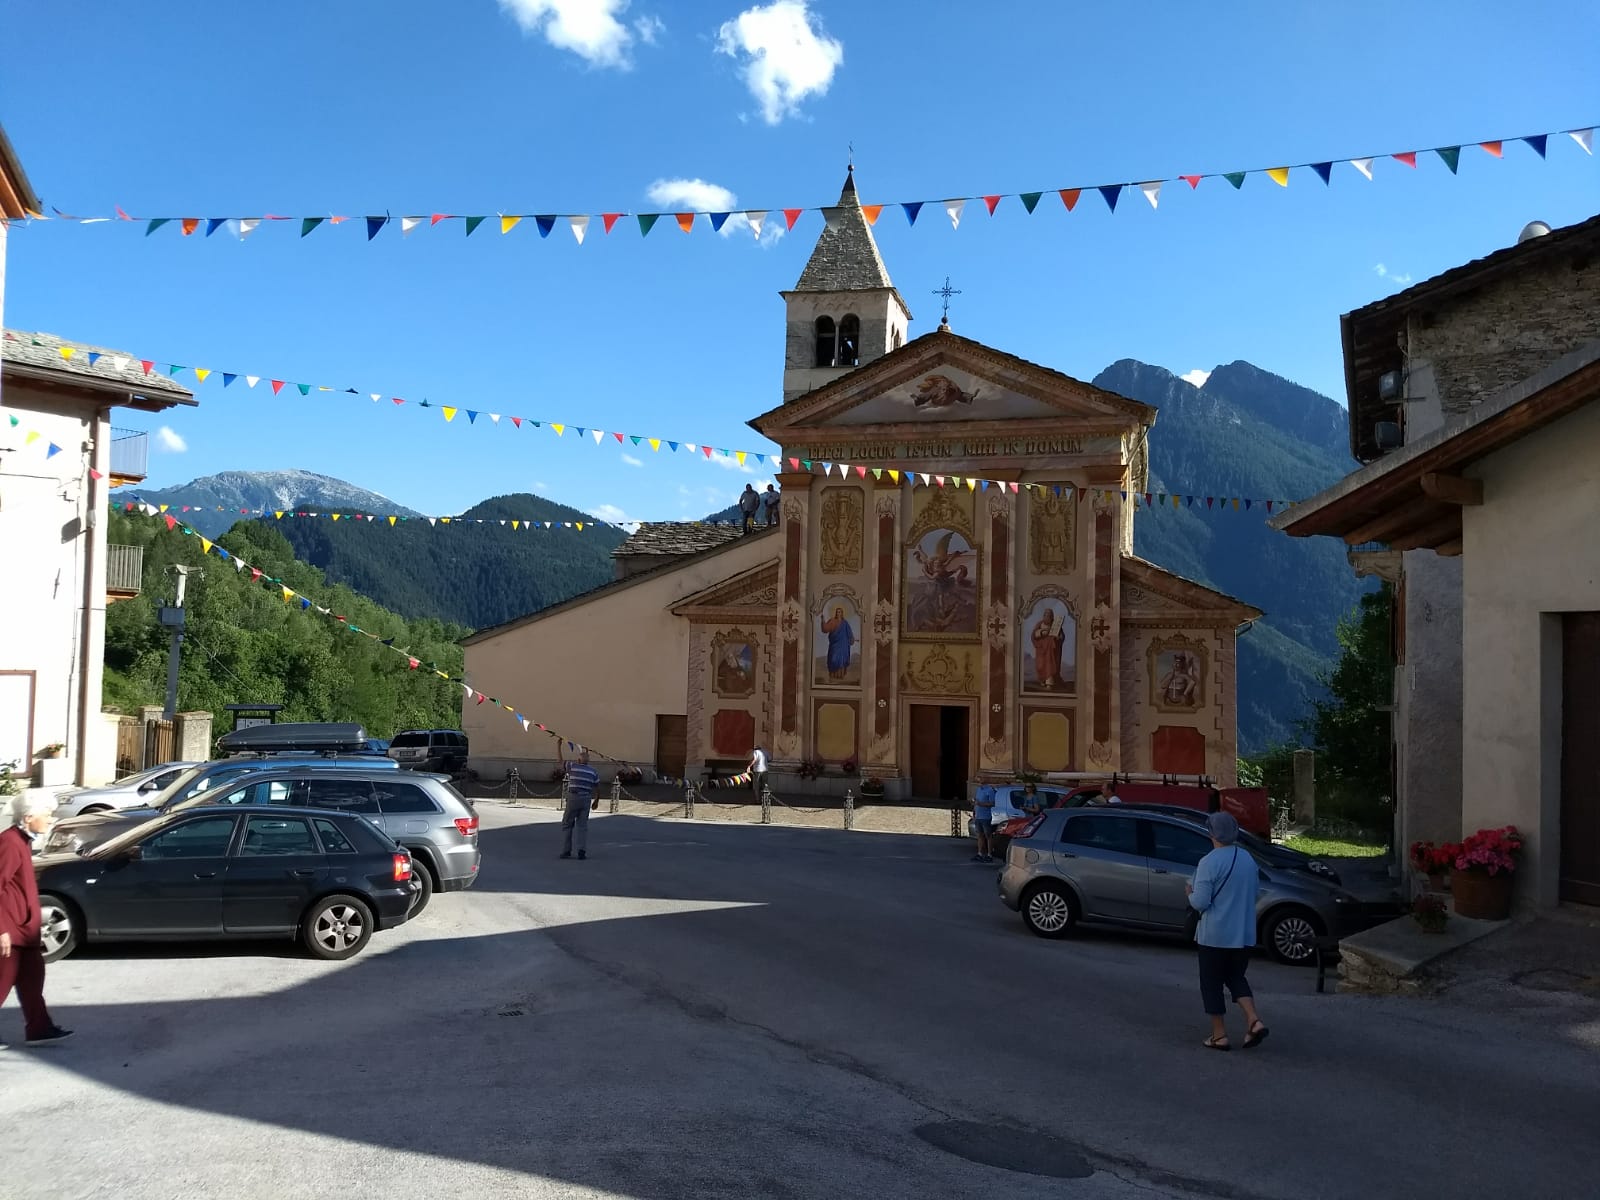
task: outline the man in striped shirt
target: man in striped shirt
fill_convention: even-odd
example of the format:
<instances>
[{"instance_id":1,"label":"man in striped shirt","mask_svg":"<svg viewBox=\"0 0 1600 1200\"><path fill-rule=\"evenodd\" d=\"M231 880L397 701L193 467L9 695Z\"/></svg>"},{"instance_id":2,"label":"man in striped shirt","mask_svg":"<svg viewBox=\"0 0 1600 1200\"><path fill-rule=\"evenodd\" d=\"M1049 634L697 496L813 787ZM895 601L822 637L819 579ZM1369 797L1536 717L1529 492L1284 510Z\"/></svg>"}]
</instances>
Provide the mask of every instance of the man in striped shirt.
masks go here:
<instances>
[{"instance_id":1,"label":"man in striped shirt","mask_svg":"<svg viewBox=\"0 0 1600 1200\"><path fill-rule=\"evenodd\" d=\"M586 859L588 819L592 807L597 804L596 793L599 781L598 772L590 765L588 749L580 748L576 761L565 765L564 787L565 801L562 821L563 848L559 858L568 859L573 857L575 843L578 860Z\"/></svg>"}]
</instances>

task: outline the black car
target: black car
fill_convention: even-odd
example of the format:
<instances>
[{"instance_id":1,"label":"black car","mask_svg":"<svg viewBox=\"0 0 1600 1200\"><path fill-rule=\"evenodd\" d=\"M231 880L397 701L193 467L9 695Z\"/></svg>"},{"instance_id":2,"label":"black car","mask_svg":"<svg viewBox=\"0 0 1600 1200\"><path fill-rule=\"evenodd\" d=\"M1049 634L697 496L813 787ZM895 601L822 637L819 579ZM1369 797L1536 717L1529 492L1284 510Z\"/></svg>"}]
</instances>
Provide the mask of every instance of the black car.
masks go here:
<instances>
[{"instance_id":1,"label":"black car","mask_svg":"<svg viewBox=\"0 0 1600 1200\"><path fill-rule=\"evenodd\" d=\"M430 730L408 730L397 733L389 743L387 756L403 768L454 776L466 770L469 751L469 739L459 730L434 729Z\"/></svg>"},{"instance_id":2,"label":"black car","mask_svg":"<svg viewBox=\"0 0 1600 1200\"><path fill-rule=\"evenodd\" d=\"M248 808L194 807L152 820L81 854L47 856L34 861L43 919L43 946L46 962L62 958L87 941L182 941L243 938L299 938L313 956L334 961L349 958L364 948L375 930L394 928L406 921L417 885L410 855L362 816L325 809L254 806Z\"/></svg>"}]
</instances>

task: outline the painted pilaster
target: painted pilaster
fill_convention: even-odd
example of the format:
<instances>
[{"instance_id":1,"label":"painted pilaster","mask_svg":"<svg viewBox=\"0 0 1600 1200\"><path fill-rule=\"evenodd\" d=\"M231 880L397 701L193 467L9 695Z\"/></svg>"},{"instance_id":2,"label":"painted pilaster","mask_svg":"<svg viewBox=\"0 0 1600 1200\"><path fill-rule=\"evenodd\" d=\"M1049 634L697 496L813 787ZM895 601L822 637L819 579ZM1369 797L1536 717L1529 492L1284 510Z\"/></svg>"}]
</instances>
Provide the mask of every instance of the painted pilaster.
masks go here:
<instances>
[{"instance_id":1,"label":"painted pilaster","mask_svg":"<svg viewBox=\"0 0 1600 1200\"><path fill-rule=\"evenodd\" d=\"M896 715L898 711L898 685L896 665L898 654L898 598L902 558L900 551L900 519L902 492L897 484L879 482L873 493L870 551L873 577L870 637L862 630L870 653L862 673L868 714L865 764L885 777L898 772L896 749Z\"/></svg>"},{"instance_id":2,"label":"painted pilaster","mask_svg":"<svg viewBox=\"0 0 1600 1200\"><path fill-rule=\"evenodd\" d=\"M779 475L782 497L780 513L782 523L778 613L779 678L778 685L778 726L773 740L774 765L794 769L804 756L809 686L810 616L806 601L808 581L808 527L811 485L814 478L809 472Z\"/></svg>"},{"instance_id":3,"label":"painted pilaster","mask_svg":"<svg viewBox=\"0 0 1600 1200\"><path fill-rule=\"evenodd\" d=\"M982 771L1009 774L1015 769L1016 750L1012 733L1016 726L1015 656L1012 645L1013 573L1011 560L1017 503L1015 494L1004 488L988 498L987 513L989 524L986 540L988 568L984 574L982 602L985 657L980 694L980 762Z\"/></svg>"}]
</instances>

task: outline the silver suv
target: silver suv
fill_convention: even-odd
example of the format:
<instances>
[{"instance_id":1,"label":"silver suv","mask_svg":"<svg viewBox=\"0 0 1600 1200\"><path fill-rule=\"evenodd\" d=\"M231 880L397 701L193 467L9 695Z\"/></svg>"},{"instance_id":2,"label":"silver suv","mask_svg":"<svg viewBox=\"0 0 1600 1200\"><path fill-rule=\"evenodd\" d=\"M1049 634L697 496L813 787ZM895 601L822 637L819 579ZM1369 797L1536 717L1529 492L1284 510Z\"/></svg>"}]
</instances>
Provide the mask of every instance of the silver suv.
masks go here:
<instances>
[{"instance_id":1,"label":"silver suv","mask_svg":"<svg viewBox=\"0 0 1600 1200\"><path fill-rule=\"evenodd\" d=\"M1010 843L998 881L1001 899L1035 934L1062 938L1079 920L1193 936L1185 884L1213 843L1192 822L1156 811L1107 807L1050 810L1034 818ZM1260 882L1257 910L1258 942L1282 963L1305 964L1315 959L1311 939L1321 936L1343 937L1362 925L1363 903L1335 884L1304 871L1257 860Z\"/></svg>"},{"instance_id":2,"label":"silver suv","mask_svg":"<svg viewBox=\"0 0 1600 1200\"><path fill-rule=\"evenodd\" d=\"M472 805L444 776L396 770L390 763L381 767L255 766L249 773L178 803L167 812L199 805L214 808L241 805L288 805L349 812L365 817L411 854L416 878L420 884L409 916L419 915L436 891L464 890L476 882L480 861L478 817ZM75 838L80 853L150 820L149 815L106 814L92 830L93 841Z\"/></svg>"}]
</instances>

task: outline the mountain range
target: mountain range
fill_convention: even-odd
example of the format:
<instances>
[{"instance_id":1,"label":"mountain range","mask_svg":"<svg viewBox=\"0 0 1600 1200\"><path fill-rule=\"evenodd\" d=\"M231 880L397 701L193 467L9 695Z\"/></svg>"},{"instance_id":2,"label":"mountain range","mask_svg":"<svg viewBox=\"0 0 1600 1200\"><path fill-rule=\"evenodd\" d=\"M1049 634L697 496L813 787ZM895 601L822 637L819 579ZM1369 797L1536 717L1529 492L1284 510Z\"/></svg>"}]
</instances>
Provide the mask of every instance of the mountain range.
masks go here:
<instances>
[{"instance_id":1,"label":"mountain range","mask_svg":"<svg viewBox=\"0 0 1600 1200\"><path fill-rule=\"evenodd\" d=\"M1362 588L1347 566L1341 546L1327 539L1293 540L1267 529L1265 509L1141 508L1135 522L1135 553L1170 570L1245 600L1268 613L1239 638L1239 745L1249 751L1289 738L1337 652L1336 624L1356 603ZM470 524L441 532L419 520L398 523L377 538L362 523L265 518L286 538L298 559L406 618L431 618L481 629L558 602L612 579L611 551L625 535L602 524L556 534L536 529L524 536ZM1198 387L1164 369L1127 358L1105 368L1092 383L1159 409L1150 438L1150 492L1297 500L1351 471L1343 407L1327 397L1243 361L1218 366ZM181 517L208 536L216 539L248 510L314 510L416 517L417 513L381 495L328 476L292 471L221 473L168 489L140 492L149 502L191 506ZM536 495L518 494L488 499L460 515L484 520L591 521L591 516ZM738 520L736 507L706 519Z\"/></svg>"}]
</instances>

